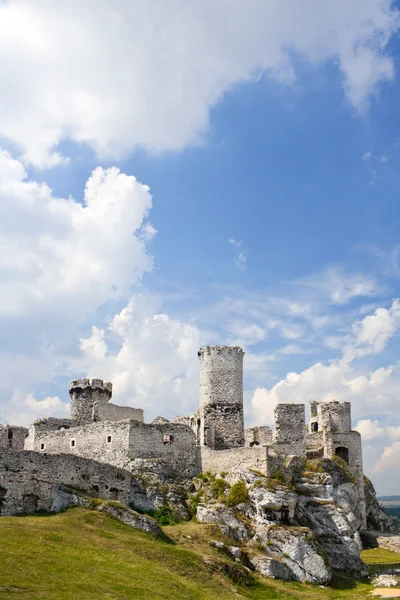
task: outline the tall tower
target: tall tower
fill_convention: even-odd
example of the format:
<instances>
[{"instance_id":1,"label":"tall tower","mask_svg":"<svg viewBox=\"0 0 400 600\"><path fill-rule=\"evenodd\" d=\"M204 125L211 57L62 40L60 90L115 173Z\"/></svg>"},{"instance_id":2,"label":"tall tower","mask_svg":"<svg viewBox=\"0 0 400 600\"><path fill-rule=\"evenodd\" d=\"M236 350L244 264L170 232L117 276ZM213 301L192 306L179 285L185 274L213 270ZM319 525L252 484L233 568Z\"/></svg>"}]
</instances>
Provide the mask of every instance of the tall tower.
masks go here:
<instances>
[{"instance_id":1,"label":"tall tower","mask_svg":"<svg viewBox=\"0 0 400 600\"><path fill-rule=\"evenodd\" d=\"M243 395L243 359L244 353L241 347L215 346L207 346L199 350L198 354L200 362L200 404L199 409L200 445L209 447L218 450L244 446Z\"/></svg>"},{"instance_id":2,"label":"tall tower","mask_svg":"<svg viewBox=\"0 0 400 600\"><path fill-rule=\"evenodd\" d=\"M104 382L100 379L84 379L71 380L70 385L69 392L71 399L71 419L78 421L83 424L96 421L97 409L99 405L108 403L112 395L112 383L108 382Z\"/></svg>"}]
</instances>

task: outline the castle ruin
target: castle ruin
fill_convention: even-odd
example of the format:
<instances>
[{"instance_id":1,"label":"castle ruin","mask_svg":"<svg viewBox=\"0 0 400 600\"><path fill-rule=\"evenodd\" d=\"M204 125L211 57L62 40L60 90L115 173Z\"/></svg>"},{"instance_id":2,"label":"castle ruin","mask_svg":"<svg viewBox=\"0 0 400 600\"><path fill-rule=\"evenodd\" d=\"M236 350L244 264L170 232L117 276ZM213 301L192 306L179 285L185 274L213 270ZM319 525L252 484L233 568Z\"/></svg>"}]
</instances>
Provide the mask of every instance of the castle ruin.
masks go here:
<instances>
[{"instance_id":1,"label":"castle ruin","mask_svg":"<svg viewBox=\"0 0 400 600\"><path fill-rule=\"evenodd\" d=\"M304 404L277 404L274 413L274 430L267 426L244 428L243 407L243 351L240 347L208 346L199 350L200 374L200 398L198 411L193 415L176 417L170 421L159 416L150 423L145 423L142 409L111 404L112 384L99 379L75 379L70 384L71 408L70 419L47 418L38 420L28 429L0 424L0 514L17 514L38 509L53 510L59 501L59 484L75 485L109 499L117 499L129 504L132 493L130 479L135 462L145 459L160 459L167 475L179 481L193 477L200 472L211 471L219 473L234 467L257 469L269 478L292 456L307 458L332 458L336 455L344 460L358 485L360 518L365 523L365 511L361 435L351 429L351 407L349 402L310 402L310 421L306 425Z\"/></svg>"}]
</instances>

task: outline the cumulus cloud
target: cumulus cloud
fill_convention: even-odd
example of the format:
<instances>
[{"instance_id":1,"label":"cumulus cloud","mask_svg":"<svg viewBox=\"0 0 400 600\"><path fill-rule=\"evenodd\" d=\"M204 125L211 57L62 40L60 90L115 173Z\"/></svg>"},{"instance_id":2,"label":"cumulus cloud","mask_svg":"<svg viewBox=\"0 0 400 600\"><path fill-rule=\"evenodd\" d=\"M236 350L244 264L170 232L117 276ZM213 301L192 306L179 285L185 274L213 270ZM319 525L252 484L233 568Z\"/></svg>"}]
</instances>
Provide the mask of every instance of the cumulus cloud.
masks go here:
<instances>
[{"instance_id":1,"label":"cumulus cloud","mask_svg":"<svg viewBox=\"0 0 400 600\"><path fill-rule=\"evenodd\" d=\"M398 469L400 465L400 441L395 441L392 445L385 447L381 457L376 464L374 471L379 474L385 472L390 471L398 473Z\"/></svg>"},{"instance_id":2,"label":"cumulus cloud","mask_svg":"<svg viewBox=\"0 0 400 600\"><path fill-rule=\"evenodd\" d=\"M383 81L393 78L393 61L387 49L388 42L399 27L398 14L390 0L340 0L322 3L317 0L286 0L253 0L249 2L224 0L189 1L135 0L86 0L84 5L78 0L9 0L0 4L0 77L2 81L0 135L20 147L26 160L40 166L51 166L65 161L57 146L65 138L87 143L101 156L118 158L137 145L152 151L178 150L200 141L208 126L210 109L237 83L259 81L262 73L268 78L288 84L296 83L298 75L293 57L299 56L317 67L329 60L338 66L347 100L359 109L363 109Z\"/></svg>"},{"instance_id":3,"label":"cumulus cloud","mask_svg":"<svg viewBox=\"0 0 400 600\"><path fill-rule=\"evenodd\" d=\"M299 373L290 372L270 389L258 388L253 395L252 405L255 418L260 422L272 423L274 405L278 403L302 402L307 404L313 398L323 401L334 399L352 401L353 416L359 417L375 411L379 402L380 414L397 416L397 407L398 387L400 383L400 372L398 366L381 367L366 373L354 363L355 359L370 354L379 354L399 327L399 316L400 304L396 298L389 309L383 308L377 309L373 315L368 315L361 320L354 323L351 334L344 336L343 353L341 358L333 360L328 364L317 363Z\"/></svg>"},{"instance_id":4,"label":"cumulus cloud","mask_svg":"<svg viewBox=\"0 0 400 600\"><path fill-rule=\"evenodd\" d=\"M71 198L57 198L48 186L29 179L21 163L4 151L0 151L0 318L2 377L0 384L0 402L2 406L2 419L7 420L26 413L31 414L35 406L39 415L42 405L32 403L28 394L34 386L52 381L53 375L63 370L63 364L75 346L78 330L96 310L108 301L127 297L131 285L137 283L152 266L152 260L145 245L154 233L146 219L152 203L148 187L115 168L96 168L86 183L82 204ZM85 349L97 359L101 349L100 342ZM17 403L20 411L14 410Z\"/></svg>"},{"instance_id":5,"label":"cumulus cloud","mask_svg":"<svg viewBox=\"0 0 400 600\"><path fill-rule=\"evenodd\" d=\"M81 339L81 348L84 355L78 359L80 368L85 368L89 377L96 377L100 373L103 378L113 382L113 394L115 402L145 408L147 420L161 413L170 418L180 413L191 413L197 409L198 399L199 371L197 353L200 343L200 332L195 325L174 319L159 311L159 303L156 298L145 296L135 296L119 314L115 315L106 331L93 327L91 337ZM109 348L107 340L113 341Z\"/></svg>"}]
</instances>

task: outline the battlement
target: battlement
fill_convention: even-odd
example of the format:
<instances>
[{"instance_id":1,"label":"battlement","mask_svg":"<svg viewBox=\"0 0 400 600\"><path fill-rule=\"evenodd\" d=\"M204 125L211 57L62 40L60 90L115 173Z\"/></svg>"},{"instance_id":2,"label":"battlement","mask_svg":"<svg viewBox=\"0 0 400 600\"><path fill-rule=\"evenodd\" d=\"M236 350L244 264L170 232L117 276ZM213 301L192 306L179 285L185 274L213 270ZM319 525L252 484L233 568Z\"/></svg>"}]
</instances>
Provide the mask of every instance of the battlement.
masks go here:
<instances>
[{"instance_id":1,"label":"battlement","mask_svg":"<svg viewBox=\"0 0 400 600\"><path fill-rule=\"evenodd\" d=\"M204 356L209 356L213 355L213 356L227 353L232 354L236 353L242 356L245 354L242 348L238 346L228 346L217 345L213 346L208 346L200 348L198 352L198 356L200 359Z\"/></svg>"},{"instance_id":2,"label":"battlement","mask_svg":"<svg viewBox=\"0 0 400 600\"><path fill-rule=\"evenodd\" d=\"M112 396L112 382L105 382L101 379L94 378L94 379L83 378L79 378L71 381L69 387L69 391L70 395L75 392L81 391L89 388L93 390L102 390Z\"/></svg>"}]
</instances>

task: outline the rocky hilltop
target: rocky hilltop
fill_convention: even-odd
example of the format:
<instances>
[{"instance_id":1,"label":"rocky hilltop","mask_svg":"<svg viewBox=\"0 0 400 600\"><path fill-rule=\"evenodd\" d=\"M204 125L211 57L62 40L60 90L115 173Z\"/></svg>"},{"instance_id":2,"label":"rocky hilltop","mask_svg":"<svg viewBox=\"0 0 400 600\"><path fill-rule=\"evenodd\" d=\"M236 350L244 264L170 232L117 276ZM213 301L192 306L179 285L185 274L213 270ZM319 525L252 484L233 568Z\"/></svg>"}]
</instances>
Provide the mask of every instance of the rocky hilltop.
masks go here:
<instances>
[{"instance_id":1,"label":"rocky hilltop","mask_svg":"<svg viewBox=\"0 0 400 600\"><path fill-rule=\"evenodd\" d=\"M216 542L223 551L230 552L247 567L269 577L326 585L330 582L333 570L337 570L358 578L368 575L366 566L360 558L360 551L370 538L376 539L376 531L391 533L396 532L393 522L378 504L372 483L366 477L365 484L367 492L367 529L362 529L357 483L342 459L305 460L294 456L286 460L284 469L276 473L274 478L267 477L257 470L234 468L227 472L198 474L194 479L179 484L165 477L162 463L156 460L139 462L133 471L135 483L130 506L135 510L155 516L166 524L194 518L200 523L218 525L226 539L226 543Z\"/></svg>"}]
</instances>

